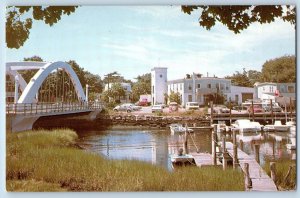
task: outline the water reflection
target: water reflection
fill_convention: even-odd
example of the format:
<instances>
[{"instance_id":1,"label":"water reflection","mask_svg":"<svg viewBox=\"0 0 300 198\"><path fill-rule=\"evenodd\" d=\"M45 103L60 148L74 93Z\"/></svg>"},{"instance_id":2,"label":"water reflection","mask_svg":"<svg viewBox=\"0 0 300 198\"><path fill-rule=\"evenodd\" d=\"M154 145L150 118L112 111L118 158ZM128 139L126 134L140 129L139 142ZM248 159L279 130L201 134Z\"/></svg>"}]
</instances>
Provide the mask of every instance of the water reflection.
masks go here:
<instances>
[{"instance_id":1,"label":"water reflection","mask_svg":"<svg viewBox=\"0 0 300 198\"><path fill-rule=\"evenodd\" d=\"M128 130L122 129L110 129L106 130L92 131L79 133L80 138L79 143L90 151L98 153L110 159L133 159L140 160L165 167L170 168L170 164L169 154L177 153L178 149L183 147L184 135L176 134L172 136L169 130L150 130L132 129ZM295 159L296 151L287 149L285 145L293 140L289 133L279 133L237 134L238 147L258 161L262 165L264 164L266 159ZM190 152L196 152L197 147L202 154L206 152L211 153L211 132L207 131L200 131L194 133L188 134L188 148ZM232 135L226 135L226 141L232 141ZM221 135L218 133L218 139L221 140Z\"/></svg>"}]
</instances>

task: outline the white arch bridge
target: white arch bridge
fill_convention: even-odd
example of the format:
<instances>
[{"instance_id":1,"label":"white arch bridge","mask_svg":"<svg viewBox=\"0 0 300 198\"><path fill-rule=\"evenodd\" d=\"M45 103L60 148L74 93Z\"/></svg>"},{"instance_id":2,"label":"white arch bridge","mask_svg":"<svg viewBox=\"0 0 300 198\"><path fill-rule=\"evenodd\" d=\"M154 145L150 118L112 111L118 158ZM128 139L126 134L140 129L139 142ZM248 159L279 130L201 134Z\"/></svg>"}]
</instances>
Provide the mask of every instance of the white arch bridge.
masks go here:
<instances>
[{"instance_id":1,"label":"white arch bridge","mask_svg":"<svg viewBox=\"0 0 300 198\"><path fill-rule=\"evenodd\" d=\"M84 113L85 112L90 113L89 119L93 119L102 110L102 106L100 102L94 103L88 102L88 85L86 86L86 95L76 74L70 65L65 62L34 62L27 61L23 62L6 62L6 74L7 78L6 95L7 100L6 109L7 118L11 122L9 123L11 131L21 131L31 129L34 122L41 116L49 116ZM28 70L37 71L27 84L22 75L22 72ZM45 84L46 80L53 76L52 84ZM10 87L14 89L9 90L8 82L10 82ZM56 77L60 75L60 79ZM68 85L68 89L64 87Z\"/></svg>"}]
</instances>

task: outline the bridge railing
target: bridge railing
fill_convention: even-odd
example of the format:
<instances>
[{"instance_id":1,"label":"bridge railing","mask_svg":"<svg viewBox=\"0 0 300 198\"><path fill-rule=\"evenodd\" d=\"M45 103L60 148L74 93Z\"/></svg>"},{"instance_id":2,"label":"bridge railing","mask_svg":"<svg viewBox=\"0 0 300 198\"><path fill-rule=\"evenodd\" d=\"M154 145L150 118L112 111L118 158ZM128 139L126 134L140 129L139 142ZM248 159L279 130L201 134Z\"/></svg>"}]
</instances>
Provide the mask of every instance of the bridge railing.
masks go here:
<instances>
[{"instance_id":1,"label":"bridge railing","mask_svg":"<svg viewBox=\"0 0 300 198\"><path fill-rule=\"evenodd\" d=\"M102 109L103 107L102 103L96 102L98 103L28 103L22 104L16 103L18 104L8 103L6 105L6 114L21 115L26 115L45 114L54 113L69 112L73 112L84 111Z\"/></svg>"}]
</instances>

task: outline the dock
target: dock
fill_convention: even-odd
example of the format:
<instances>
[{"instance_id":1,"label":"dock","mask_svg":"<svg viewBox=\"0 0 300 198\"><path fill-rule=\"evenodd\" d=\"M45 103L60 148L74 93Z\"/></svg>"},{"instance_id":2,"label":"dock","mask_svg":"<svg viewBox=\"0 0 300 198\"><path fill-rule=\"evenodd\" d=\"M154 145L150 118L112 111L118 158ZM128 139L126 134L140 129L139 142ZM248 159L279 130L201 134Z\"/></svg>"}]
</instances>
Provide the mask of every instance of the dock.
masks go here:
<instances>
[{"instance_id":1,"label":"dock","mask_svg":"<svg viewBox=\"0 0 300 198\"><path fill-rule=\"evenodd\" d=\"M212 155L209 153L203 153L191 152L193 153L189 153L194 157L196 164L198 167L209 166L213 166L213 162ZM217 165L222 165L221 162L217 161Z\"/></svg>"},{"instance_id":2,"label":"dock","mask_svg":"<svg viewBox=\"0 0 300 198\"><path fill-rule=\"evenodd\" d=\"M253 157L251 157L240 149L238 148L237 150L238 162L243 171L245 172L244 168L244 164L247 163L249 164L249 175L252 182L252 188L248 191L277 191L277 188L274 182L261 167ZM233 144L230 142L226 142L226 149L228 153L232 158L234 154Z\"/></svg>"}]
</instances>

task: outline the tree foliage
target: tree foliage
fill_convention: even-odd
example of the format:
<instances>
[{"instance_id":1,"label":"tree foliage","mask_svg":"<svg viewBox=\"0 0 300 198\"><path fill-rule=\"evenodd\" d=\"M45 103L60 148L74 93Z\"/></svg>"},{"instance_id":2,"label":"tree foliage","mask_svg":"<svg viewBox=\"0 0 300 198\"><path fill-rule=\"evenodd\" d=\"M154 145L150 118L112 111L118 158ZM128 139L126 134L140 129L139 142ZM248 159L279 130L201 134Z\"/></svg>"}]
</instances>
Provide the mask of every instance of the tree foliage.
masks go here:
<instances>
[{"instance_id":1,"label":"tree foliage","mask_svg":"<svg viewBox=\"0 0 300 198\"><path fill-rule=\"evenodd\" d=\"M180 93L171 91L170 95L169 96L169 102L176 102L177 104L181 104L181 100Z\"/></svg>"},{"instance_id":2,"label":"tree foliage","mask_svg":"<svg viewBox=\"0 0 300 198\"><path fill-rule=\"evenodd\" d=\"M30 79L34 76L37 71L38 70L23 70L19 71L19 72L27 83L29 83ZM22 59L24 60L22 61L30 61L43 62L43 59L40 57L36 55L34 55L34 56Z\"/></svg>"},{"instance_id":3,"label":"tree foliage","mask_svg":"<svg viewBox=\"0 0 300 198\"><path fill-rule=\"evenodd\" d=\"M296 82L296 57L294 56L284 56L278 58L272 59L265 62L262 67L262 77L263 81L267 82L286 83Z\"/></svg>"},{"instance_id":4,"label":"tree foliage","mask_svg":"<svg viewBox=\"0 0 300 198\"><path fill-rule=\"evenodd\" d=\"M6 42L8 48L15 48L17 49L24 45L25 41L29 38L30 30L32 26L33 19L42 21L50 26L54 25L56 23L60 20L62 15L69 15L74 12L77 6L10 6L7 7L6 20Z\"/></svg>"},{"instance_id":5,"label":"tree foliage","mask_svg":"<svg viewBox=\"0 0 300 198\"><path fill-rule=\"evenodd\" d=\"M236 86L251 87L253 87L253 85L248 76L248 73L245 68L243 68L243 72L236 71L232 76L228 76L224 77L227 79L231 79L231 83Z\"/></svg>"},{"instance_id":6,"label":"tree foliage","mask_svg":"<svg viewBox=\"0 0 300 198\"><path fill-rule=\"evenodd\" d=\"M261 23L261 24L273 22L277 17L294 25L296 24L296 7L288 5L284 6L280 5L266 5L252 6L248 5L232 6L218 6L198 5L186 6L182 6L182 11L185 13L190 14L197 9L201 10L199 20L199 25L209 30L218 22L224 24L227 28L235 33L239 33L243 30L249 27L252 23L257 22Z\"/></svg>"},{"instance_id":7,"label":"tree foliage","mask_svg":"<svg viewBox=\"0 0 300 198\"><path fill-rule=\"evenodd\" d=\"M133 83L131 97L133 101L138 101L140 97L140 95L149 94L151 94L151 73L147 73L140 76L140 75L136 78L137 80L137 82Z\"/></svg>"}]
</instances>

